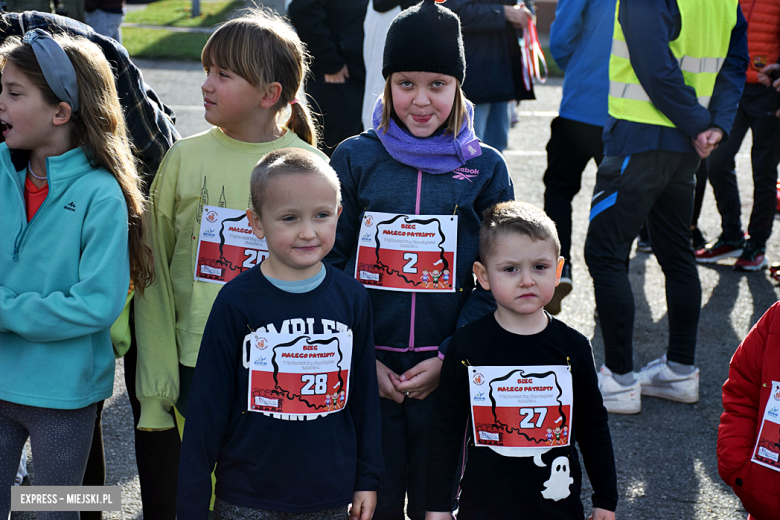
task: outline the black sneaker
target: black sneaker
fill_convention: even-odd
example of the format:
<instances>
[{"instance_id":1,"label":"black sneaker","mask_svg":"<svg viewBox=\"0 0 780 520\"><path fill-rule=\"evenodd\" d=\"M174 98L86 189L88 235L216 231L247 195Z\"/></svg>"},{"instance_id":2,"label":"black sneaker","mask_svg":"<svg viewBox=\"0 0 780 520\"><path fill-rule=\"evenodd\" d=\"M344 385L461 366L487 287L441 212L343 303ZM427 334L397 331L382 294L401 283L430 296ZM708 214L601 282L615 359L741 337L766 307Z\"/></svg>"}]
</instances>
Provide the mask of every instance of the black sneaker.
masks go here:
<instances>
[{"instance_id":1,"label":"black sneaker","mask_svg":"<svg viewBox=\"0 0 780 520\"><path fill-rule=\"evenodd\" d=\"M698 227L695 227L691 230L692 234L691 242L692 244L692 248L694 252L704 248L707 244L707 240L705 236L702 232Z\"/></svg>"},{"instance_id":2,"label":"black sneaker","mask_svg":"<svg viewBox=\"0 0 780 520\"><path fill-rule=\"evenodd\" d=\"M551 301L545 306L545 310L554 316L560 313L562 300L571 292L573 288L571 264L568 261L564 263L559 284L555 289L554 295Z\"/></svg>"}]
</instances>

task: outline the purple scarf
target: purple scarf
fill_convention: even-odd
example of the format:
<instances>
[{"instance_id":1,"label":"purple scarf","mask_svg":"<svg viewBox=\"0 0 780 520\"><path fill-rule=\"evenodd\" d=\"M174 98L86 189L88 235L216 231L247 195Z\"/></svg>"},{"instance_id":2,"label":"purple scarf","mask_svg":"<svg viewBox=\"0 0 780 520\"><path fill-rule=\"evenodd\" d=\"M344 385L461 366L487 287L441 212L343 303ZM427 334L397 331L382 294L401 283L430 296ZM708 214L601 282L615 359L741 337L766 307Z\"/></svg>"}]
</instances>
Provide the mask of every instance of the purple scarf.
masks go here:
<instances>
[{"instance_id":1,"label":"purple scarf","mask_svg":"<svg viewBox=\"0 0 780 520\"><path fill-rule=\"evenodd\" d=\"M473 104L466 100L467 114L457 138L445 132L436 133L426 138L418 138L406 132L391 118L386 133L379 130L383 109L383 96L379 96L375 105L373 116L373 125L380 140L392 158L404 164L432 174L448 173L465 164L468 160L481 155L481 149L473 129Z\"/></svg>"}]
</instances>

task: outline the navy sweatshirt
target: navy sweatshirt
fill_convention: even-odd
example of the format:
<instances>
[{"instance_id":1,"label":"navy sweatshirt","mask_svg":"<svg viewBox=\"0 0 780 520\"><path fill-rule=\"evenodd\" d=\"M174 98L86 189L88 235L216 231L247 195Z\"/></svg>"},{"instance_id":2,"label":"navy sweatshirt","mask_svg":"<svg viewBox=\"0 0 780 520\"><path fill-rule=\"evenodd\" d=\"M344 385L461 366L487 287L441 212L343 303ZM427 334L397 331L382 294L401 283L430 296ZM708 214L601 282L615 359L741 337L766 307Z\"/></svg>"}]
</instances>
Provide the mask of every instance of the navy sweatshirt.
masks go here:
<instances>
[{"instance_id":1,"label":"navy sweatshirt","mask_svg":"<svg viewBox=\"0 0 780 520\"><path fill-rule=\"evenodd\" d=\"M473 263L478 257L479 230L483 211L496 203L514 199L514 188L504 159L494 148L481 144L482 154L455 171L442 174L430 174L399 162L390 156L373 129L340 143L330 160L341 181L343 210L339 219L336 242L327 260L350 275L354 275L360 226L364 211L370 211L412 215L417 214L458 215L457 264L454 275L455 293L412 293L368 289L374 313L374 334L377 346L404 349L438 346L443 355L454 329L479 318L495 309L495 302L489 291L476 290L472 270Z\"/></svg>"},{"instance_id":2,"label":"navy sweatshirt","mask_svg":"<svg viewBox=\"0 0 780 520\"><path fill-rule=\"evenodd\" d=\"M527 336L513 334L503 329L491 314L461 329L453 336L448 354L443 363L434 419L431 427L426 488L426 510L431 511L450 511L454 476L463 444L463 432L467 430L468 450L461 488L459 520L488 520L514 518L575 520L586 518L580 498L582 475L576 445L580 449L594 492L592 500L593 506L614 512L617 502L617 478L607 414L602 402L590 343L583 335L553 317L543 332ZM471 421L468 365L473 366L531 366L548 365L571 366L573 396L572 423L569 446L553 447L541 456L544 468L535 464L533 457L509 457L500 455L488 447L474 447ZM547 498L542 493L566 465L561 456L569 460L565 471L573 480L565 497Z\"/></svg>"},{"instance_id":3,"label":"navy sweatshirt","mask_svg":"<svg viewBox=\"0 0 780 520\"><path fill-rule=\"evenodd\" d=\"M631 56L631 63L640 82L655 106L675 124L675 128L640 123L608 117L603 136L606 156L622 156L654 150L659 150L696 154L692 141L700 133L712 127L719 127L724 133L724 141L728 138L745 82L745 72L749 63L746 32L747 24L738 5L737 22L732 31L727 57L718 75L713 95L708 109L699 104L694 89L685 85L682 72L669 47L669 42L678 38L681 28L681 18L677 0L620 0L618 15Z\"/></svg>"},{"instance_id":4,"label":"navy sweatshirt","mask_svg":"<svg viewBox=\"0 0 780 520\"><path fill-rule=\"evenodd\" d=\"M344 506L351 502L354 491L375 491L378 487L383 470L381 447L381 424L371 321L371 306L365 289L355 280L328 265L324 281L312 291L299 294L285 292L272 285L263 275L259 266L245 272L223 287L213 306L206 326L194 376L182 446L178 486L178 519L207 519L211 494L211 473L216 463L216 496L226 502L251 508L292 513L308 513ZM286 332L285 320L296 318L314 321L314 334L321 334L325 325L347 328L353 331L353 347L347 407L343 411L305 421L289 421L247 411L248 389L248 371L242 360L242 342L249 332L272 324L277 332Z\"/></svg>"}]
</instances>

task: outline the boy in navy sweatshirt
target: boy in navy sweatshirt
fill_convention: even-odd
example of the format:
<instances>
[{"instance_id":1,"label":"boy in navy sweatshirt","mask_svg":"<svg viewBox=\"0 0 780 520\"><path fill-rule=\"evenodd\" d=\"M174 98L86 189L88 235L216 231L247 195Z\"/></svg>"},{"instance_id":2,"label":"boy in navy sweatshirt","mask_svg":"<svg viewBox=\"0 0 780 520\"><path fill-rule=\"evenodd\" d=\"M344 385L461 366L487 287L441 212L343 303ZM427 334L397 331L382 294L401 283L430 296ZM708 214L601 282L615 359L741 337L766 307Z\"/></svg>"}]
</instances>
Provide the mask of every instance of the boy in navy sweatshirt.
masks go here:
<instances>
[{"instance_id":1,"label":"boy in navy sweatshirt","mask_svg":"<svg viewBox=\"0 0 780 520\"><path fill-rule=\"evenodd\" d=\"M585 519L580 496L582 475L575 443L579 446L594 490L592 520L613 520L617 500L616 473L606 410L603 406L590 344L586 337L543 311L559 281L564 261L554 223L542 211L527 203L504 202L485 211L480 232L480 260L473 267L481 286L491 291L497 303L497 311L456 331L443 362L437 404L430 437L427 481L426 520L451 520L453 479L462 447L464 429L468 436L466 466L461 483L459 520L510 518Z\"/></svg>"},{"instance_id":2,"label":"boy in navy sweatshirt","mask_svg":"<svg viewBox=\"0 0 780 520\"><path fill-rule=\"evenodd\" d=\"M370 300L360 282L320 261L333 247L337 219L341 212L338 177L325 161L306 150L284 149L267 154L254 169L251 180L252 208L246 211L252 230L269 254L262 263L234 278L221 290L208 319L196 367L182 446L178 491L178 518L207 519L211 492L210 474L216 465L214 517L224 519L255 518L293 518L344 519L351 501L350 519L370 520L376 503L376 492L383 470L380 420Z\"/></svg>"}]
</instances>

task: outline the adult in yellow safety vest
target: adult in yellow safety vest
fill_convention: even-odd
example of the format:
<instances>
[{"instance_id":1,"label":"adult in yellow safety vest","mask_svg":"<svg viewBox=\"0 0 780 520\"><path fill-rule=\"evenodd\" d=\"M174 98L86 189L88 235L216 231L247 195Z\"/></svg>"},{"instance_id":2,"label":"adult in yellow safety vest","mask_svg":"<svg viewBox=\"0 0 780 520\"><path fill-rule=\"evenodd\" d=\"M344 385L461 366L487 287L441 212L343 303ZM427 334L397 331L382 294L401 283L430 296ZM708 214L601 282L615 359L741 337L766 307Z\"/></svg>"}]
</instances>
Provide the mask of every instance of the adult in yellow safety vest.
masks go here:
<instances>
[{"instance_id":1,"label":"adult in yellow safety vest","mask_svg":"<svg viewBox=\"0 0 780 520\"><path fill-rule=\"evenodd\" d=\"M731 129L744 84L748 59L745 21L737 0L619 0L616 10L609 73L608 117L603 136L605 156L598 169L585 248L585 259L594 282L595 295L605 346L605 364L601 369L600 386L607 410L612 413L639 413L642 394L688 403L698 402L699 372L694 366L697 330L701 303L701 288L691 244L690 226L693 210L694 175L701 158L707 157ZM653 250L665 274L669 329L668 352L635 374L633 370L634 299L628 277L628 262L633 240L646 220Z\"/></svg>"}]
</instances>

